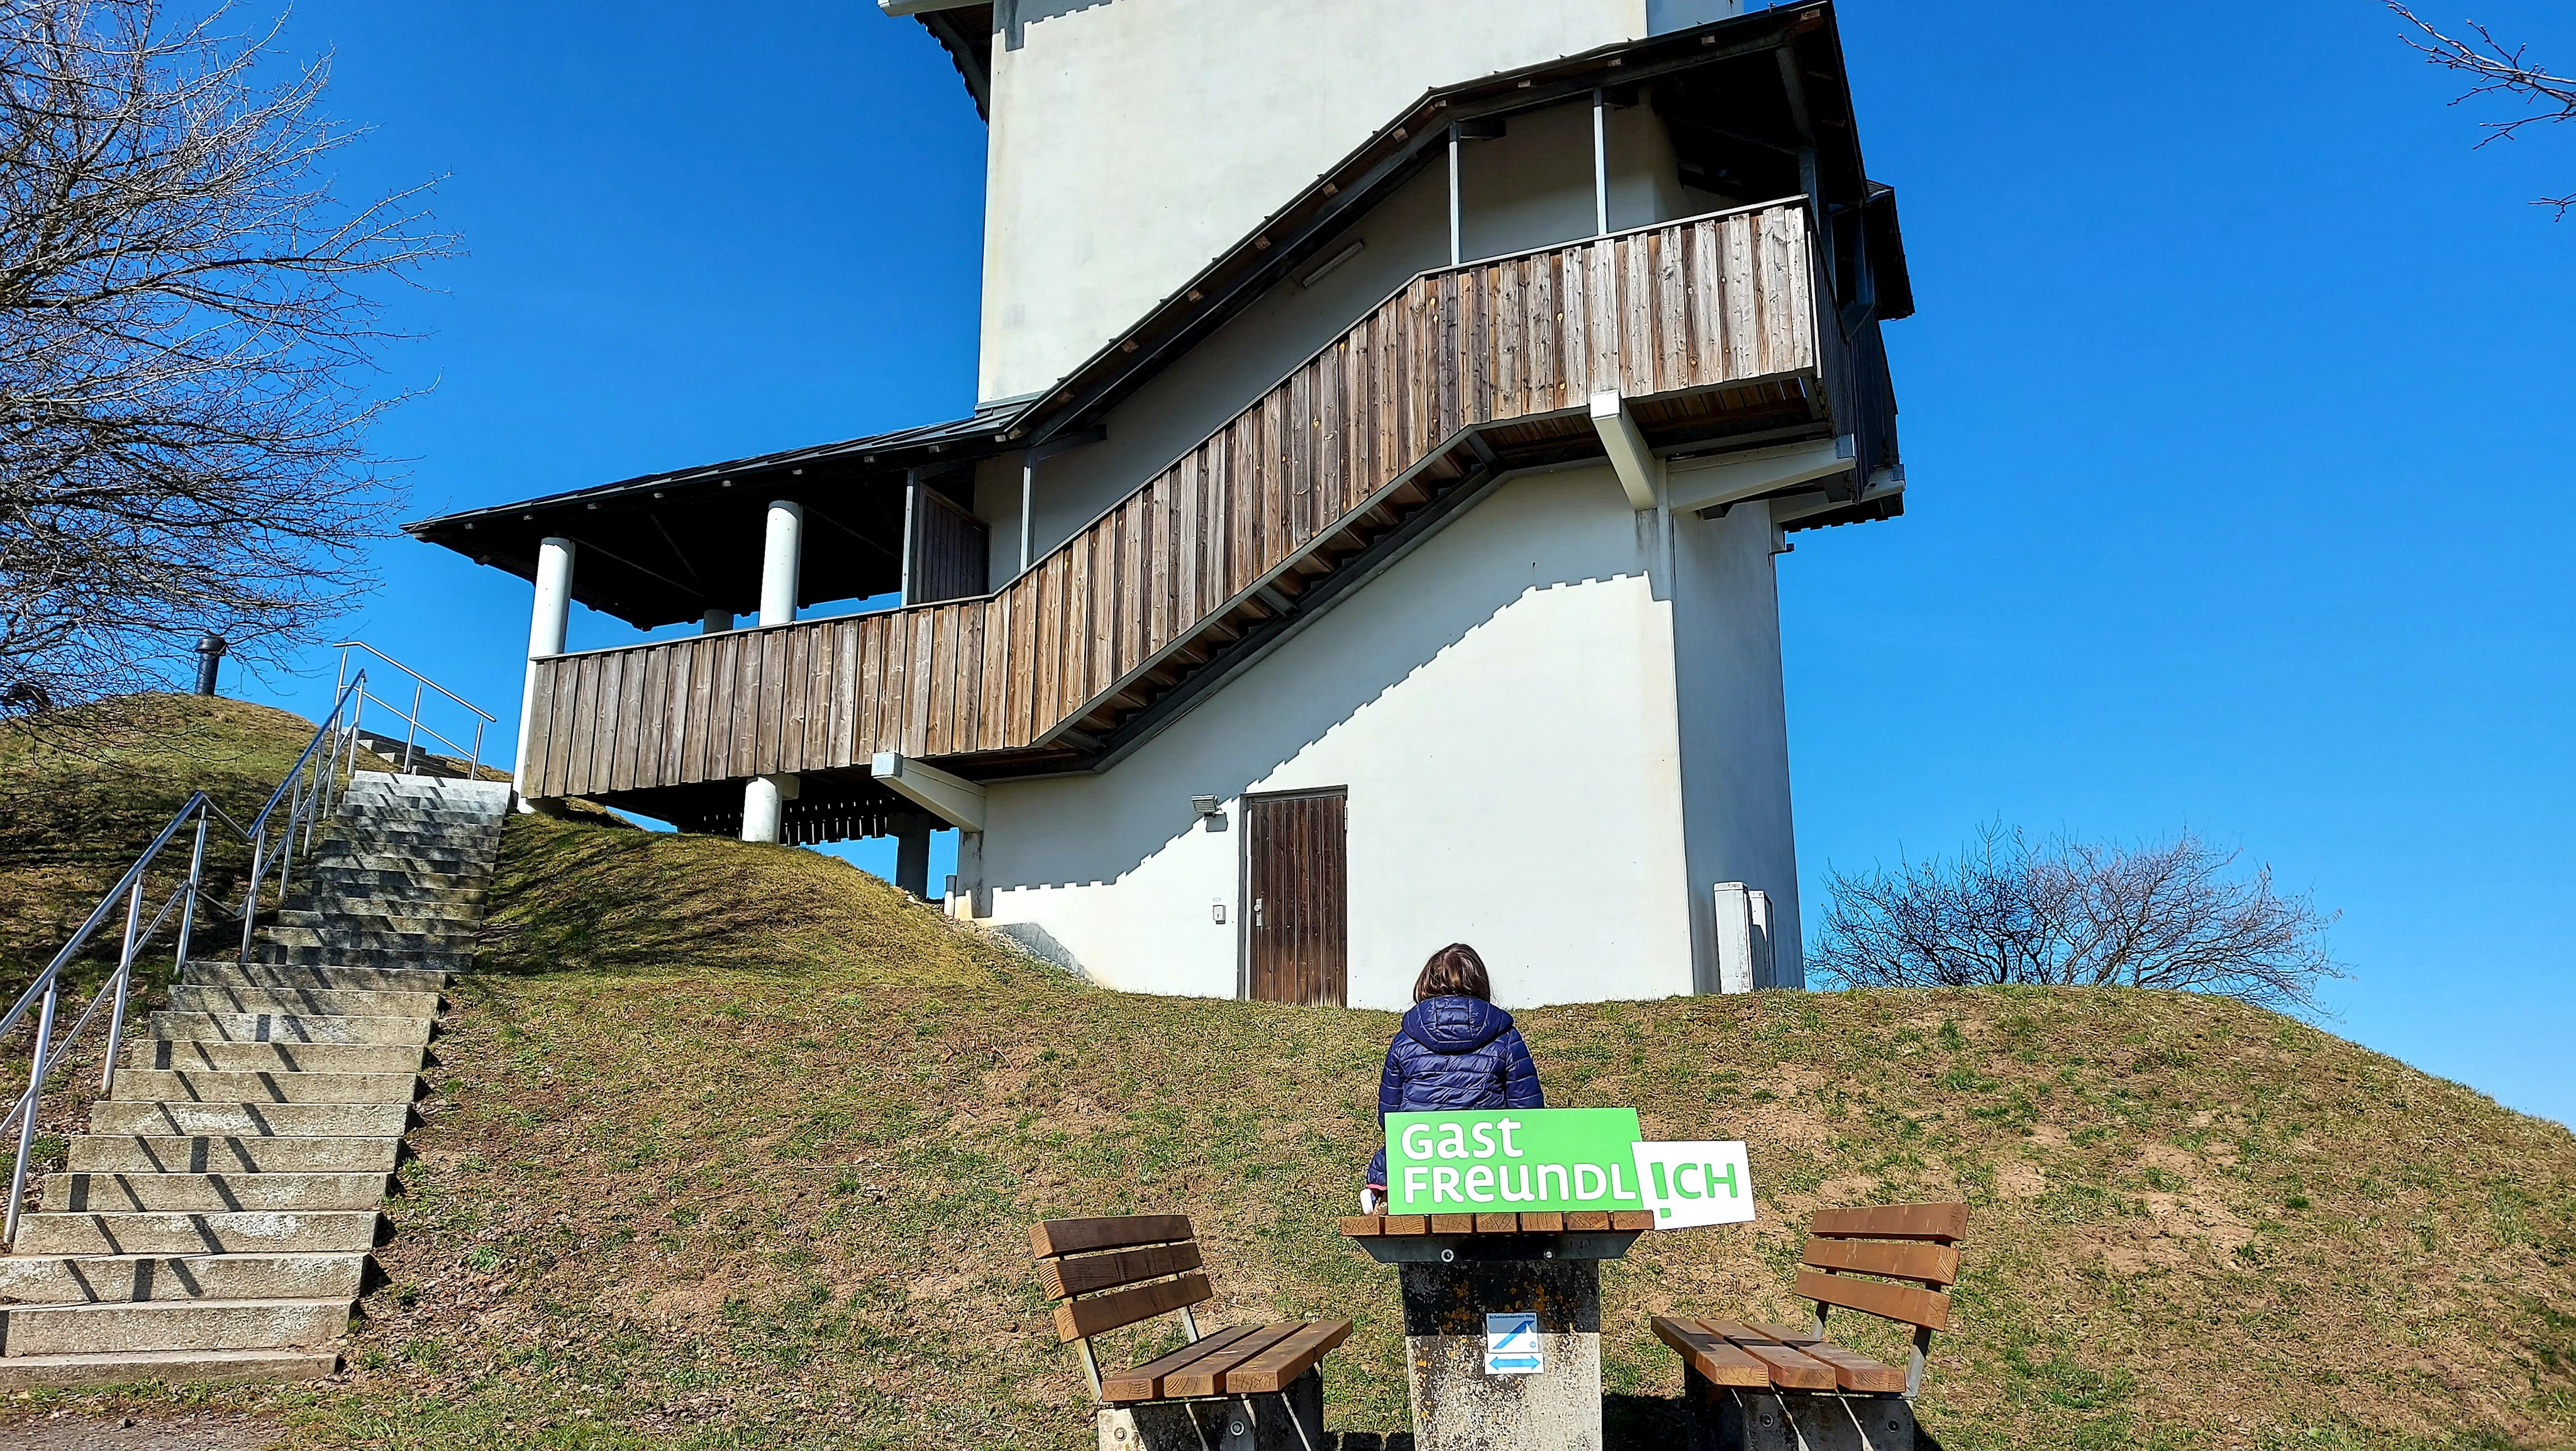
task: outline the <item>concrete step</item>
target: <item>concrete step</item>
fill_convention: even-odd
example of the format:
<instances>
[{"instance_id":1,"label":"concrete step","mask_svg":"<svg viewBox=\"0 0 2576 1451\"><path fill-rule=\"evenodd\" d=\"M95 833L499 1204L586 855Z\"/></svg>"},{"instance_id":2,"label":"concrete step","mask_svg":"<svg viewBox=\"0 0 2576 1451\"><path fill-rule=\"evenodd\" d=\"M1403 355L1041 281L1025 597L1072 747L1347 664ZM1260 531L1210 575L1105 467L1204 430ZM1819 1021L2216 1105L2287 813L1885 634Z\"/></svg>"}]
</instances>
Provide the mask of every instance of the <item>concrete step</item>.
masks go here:
<instances>
[{"instance_id":1,"label":"concrete step","mask_svg":"<svg viewBox=\"0 0 2576 1451\"><path fill-rule=\"evenodd\" d=\"M316 862L309 873L301 872L292 890L299 895L309 889L385 896L389 898L413 897L463 903L482 903L489 897L487 875L393 869L326 862Z\"/></svg>"},{"instance_id":2,"label":"concrete step","mask_svg":"<svg viewBox=\"0 0 2576 1451\"><path fill-rule=\"evenodd\" d=\"M221 1350L94 1352L0 1358L0 1390L75 1389L147 1381L169 1384L213 1382L256 1383L291 1383L321 1380L338 1372L339 1354L329 1349Z\"/></svg>"},{"instance_id":3,"label":"concrete step","mask_svg":"<svg viewBox=\"0 0 2576 1451\"><path fill-rule=\"evenodd\" d=\"M371 920L378 918L419 919L431 925L423 930L452 930L455 924L478 924L486 914L482 903L451 901L447 892L430 890L406 893L381 892L349 884L327 883L328 891L316 894L298 891L279 915L288 925L317 925L321 923L294 920L305 913L328 919L341 917Z\"/></svg>"},{"instance_id":4,"label":"concrete step","mask_svg":"<svg viewBox=\"0 0 2576 1451\"><path fill-rule=\"evenodd\" d=\"M255 1043L228 1043L129 1037L121 1055L126 1068L217 1072L420 1073L428 1060L425 1048L415 1045Z\"/></svg>"},{"instance_id":5,"label":"concrete step","mask_svg":"<svg viewBox=\"0 0 2576 1451\"><path fill-rule=\"evenodd\" d=\"M371 1209L362 1211L256 1211L208 1213L38 1213L22 1217L15 1253L45 1255L189 1255L205 1253L350 1253L371 1250L381 1216Z\"/></svg>"},{"instance_id":6,"label":"concrete step","mask_svg":"<svg viewBox=\"0 0 2576 1451\"><path fill-rule=\"evenodd\" d=\"M426 1017L404 1017L247 1013L210 1013L154 1011L149 1029L154 1036L174 1039L242 1043L291 1042L295 1043L420 1045L429 1042L435 1021Z\"/></svg>"},{"instance_id":7,"label":"concrete step","mask_svg":"<svg viewBox=\"0 0 2576 1451\"><path fill-rule=\"evenodd\" d=\"M479 924L441 919L400 919L334 911L330 914L282 912L275 924L262 929L261 939L284 945L345 945L398 950L414 949L445 953L471 951L479 934Z\"/></svg>"},{"instance_id":8,"label":"concrete step","mask_svg":"<svg viewBox=\"0 0 2576 1451\"><path fill-rule=\"evenodd\" d=\"M287 1300L283 1299L214 1300L208 1299L17 1307L5 1311L5 1345L0 1354L20 1356L110 1351L241 1350L320 1346L347 1334L350 1305L346 1299Z\"/></svg>"},{"instance_id":9,"label":"concrete step","mask_svg":"<svg viewBox=\"0 0 2576 1451\"><path fill-rule=\"evenodd\" d=\"M26 1304L261 1299L354 1299L361 1291L368 1256L359 1253L307 1254L0 1256L0 1304L13 1301Z\"/></svg>"},{"instance_id":10,"label":"concrete step","mask_svg":"<svg viewBox=\"0 0 2576 1451\"><path fill-rule=\"evenodd\" d=\"M414 884L466 887L488 887L490 863L478 864L428 858L404 852L367 849L326 854L312 863L317 873L347 870L390 874Z\"/></svg>"},{"instance_id":11,"label":"concrete step","mask_svg":"<svg viewBox=\"0 0 2576 1451\"><path fill-rule=\"evenodd\" d=\"M408 1126L412 1112L410 1103L358 1104L246 1103L230 1104L101 1100L91 1105L89 1131L96 1135L398 1138Z\"/></svg>"},{"instance_id":12,"label":"concrete step","mask_svg":"<svg viewBox=\"0 0 2576 1451\"><path fill-rule=\"evenodd\" d=\"M339 814L342 820L379 821L449 825L484 831L496 830L501 818L475 808L439 802L427 797L399 798L386 796L381 793L366 793L362 795L343 797Z\"/></svg>"},{"instance_id":13,"label":"concrete step","mask_svg":"<svg viewBox=\"0 0 2576 1451\"><path fill-rule=\"evenodd\" d=\"M358 901L344 897L328 908L287 908L275 914L274 925L327 931L340 926L374 934L399 933L435 937L472 938L480 923L481 915L443 915L428 904L384 903Z\"/></svg>"},{"instance_id":14,"label":"concrete step","mask_svg":"<svg viewBox=\"0 0 2576 1451\"><path fill-rule=\"evenodd\" d=\"M169 1011L201 1013L255 1013L412 1018L432 1018L440 1011L440 995L435 992L360 991L329 989L266 988L180 984L169 989Z\"/></svg>"},{"instance_id":15,"label":"concrete step","mask_svg":"<svg viewBox=\"0 0 2576 1451\"><path fill-rule=\"evenodd\" d=\"M375 1210L388 1190L390 1176L382 1173L74 1173L45 1175L39 1208L48 1213L213 1213L259 1211Z\"/></svg>"},{"instance_id":16,"label":"concrete step","mask_svg":"<svg viewBox=\"0 0 2576 1451\"><path fill-rule=\"evenodd\" d=\"M497 857L497 843L443 833L387 828L333 842L333 853L411 856L426 861L446 860L460 864L459 869L488 868Z\"/></svg>"},{"instance_id":17,"label":"concrete step","mask_svg":"<svg viewBox=\"0 0 2576 1451\"><path fill-rule=\"evenodd\" d=\"M306 1071L232 1072L209 1070L156 1070L119 1067L112 1088L121 1098L167 1102L267 1104L363 1104L408 1103L420 1096L421 1082L417 1073L335 1073Z\"/></svg>"},{"instance_id":18,"label":"concrete step","mask_svg":"<svg viewBox=\"0 0 2576 1451\"><path fill-rule=\"evenodd\" d=\"M469 805L499 814L507 811L515 799L511 782L491 780L471 780L423 774L369 771L353 773L349 789L354 793L360 791L383 792L396 795L426 795L453 804Z\"/></svg>"},{"instance_id":19,"label":"concrete step","mask_svg":"<svg viewBox=\"0 0 2576 1451\"><path fill-rule=\"evenodd\" d=\"M181 971L180 982L194 986L249 987L299 990L437 992L446 986L450 975L443 970L366 968L332 964L305 967L258 963L244 965L228 960L220 962L193 962Z\"/></svg>"},{"instance_id":20,"label":"concrete step","mask_svg":"<svg viewBox=\"0 0 2576 1451\"><path fill-rule=\"evenodd\" d=\"M402 1140L398 1137L162 1135L90 1133L69 1138L68 1168L74 1172L179 1173L351 1173L392 1174L399 1159Z\"/></svg>"},{"instance_id":21,"label":"concrete step","mask_svg":"<svg viewBox=\"0 0 2576 1451\"><path fill-rule=\"evenodd\" d=\"M254 949L254 961L271 965L302 966L340 965L397 968L420 968L458 973L472 970L472 953L462 952L434 952L365 946L285 946L264 942Z\"/></svg>"}]
</instances>

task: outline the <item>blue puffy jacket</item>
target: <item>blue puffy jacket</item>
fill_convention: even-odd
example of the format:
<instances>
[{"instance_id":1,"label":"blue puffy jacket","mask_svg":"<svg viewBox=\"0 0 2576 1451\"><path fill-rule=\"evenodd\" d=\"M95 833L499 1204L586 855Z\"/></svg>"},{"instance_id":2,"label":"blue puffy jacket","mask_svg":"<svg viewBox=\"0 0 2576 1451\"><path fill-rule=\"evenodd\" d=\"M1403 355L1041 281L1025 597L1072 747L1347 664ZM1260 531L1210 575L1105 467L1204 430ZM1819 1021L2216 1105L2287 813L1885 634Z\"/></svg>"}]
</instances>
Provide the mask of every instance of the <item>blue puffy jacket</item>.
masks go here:
<instances>
[{"instance_id":1,"label":"blue puffy jacket","mask_svg":"<svg viewBox=\"0 0 2576 1451\"><path fill-rule=\"evenodd\" d=\"M1380 1125L1388 1113L1545 1107L1534 1063L1509 1013L1484 1000L1448 995L1419 1002L1406 1015L1387 1053L1379 1096ZM1386 1154L1382 1143L1369 1167L1367 1183L1382 1186L1386 1183Z\"/></svg>"}]
</instances>

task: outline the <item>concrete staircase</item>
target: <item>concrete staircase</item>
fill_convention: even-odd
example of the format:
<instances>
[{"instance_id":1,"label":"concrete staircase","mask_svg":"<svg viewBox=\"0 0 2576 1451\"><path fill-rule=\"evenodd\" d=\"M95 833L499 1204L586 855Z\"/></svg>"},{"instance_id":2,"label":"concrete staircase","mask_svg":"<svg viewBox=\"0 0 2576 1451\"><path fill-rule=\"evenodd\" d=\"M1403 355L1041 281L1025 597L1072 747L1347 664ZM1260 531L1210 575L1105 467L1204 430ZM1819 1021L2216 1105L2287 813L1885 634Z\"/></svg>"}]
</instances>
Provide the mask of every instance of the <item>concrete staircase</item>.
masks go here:
<instances>
[{"instance_id":1,"label":"concrete staircase","mask_svg":"<svg viewBox=\"0 0 2576 1451\"><path fill-rule=\"evenodd\" d=\"M449 975L468 968L510 794L508 785L362 772L273 924L261 927L250 966L228 953L186 964L166 1006L128 1036L111 1099L93 1105L88 1132L71 1140L67 1172L46 1177L38 1211L24 1216L14 1252L0 1259L0 1390L141 1380L308 1379L331 1374L369 1263Z\"/></svg>"}]
</instances>

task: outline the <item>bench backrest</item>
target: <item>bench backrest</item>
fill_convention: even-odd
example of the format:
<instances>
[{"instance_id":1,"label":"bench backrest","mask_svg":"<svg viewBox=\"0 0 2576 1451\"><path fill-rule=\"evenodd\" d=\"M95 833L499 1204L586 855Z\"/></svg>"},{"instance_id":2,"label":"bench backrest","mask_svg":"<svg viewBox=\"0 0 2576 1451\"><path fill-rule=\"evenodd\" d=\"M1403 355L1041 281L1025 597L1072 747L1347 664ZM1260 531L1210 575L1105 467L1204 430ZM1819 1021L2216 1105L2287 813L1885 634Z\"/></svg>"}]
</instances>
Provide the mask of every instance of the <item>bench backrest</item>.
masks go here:
<instances>
[{"instance_id":1,"label":"bench backrest","mask_svg":"<svg viewBox=\"0 0 2576 1451\"><path fill-rule=\"evenodd\" d=\"M1962 1203L1889 1205L1817 1211L1795 1285L1798 1296L1815 1302L1819 1333L1828 1306L1852 1309L1915 1327L1914 1353L1908 1375L1907 1395L1917 1392L1933 1331L1949 1327L1950 1296L1945 1291L1958 1280L1959 1248L1967 1237L1967 1206Z\"/></svg>"},{"instance_id":2,"label":"bench backrest","mask_svg":"<svg viewBox=\"0 0 2576 1451\"><path fill-rule=\"evenodd\" d=\"M1031 1227L1039 1279L1050 1295L1064 1301L1053 1311L1060 1342L1076 1345L1096 1399L1102 1391L1098 1363L1089 1342L1093 1336L1176 1311L1182 1314L1192 1341L1199 1337L1190 1307L1213 1297L1190 1220L1180 1214L1048 1220Z\"/></svg>"}]
</instances>

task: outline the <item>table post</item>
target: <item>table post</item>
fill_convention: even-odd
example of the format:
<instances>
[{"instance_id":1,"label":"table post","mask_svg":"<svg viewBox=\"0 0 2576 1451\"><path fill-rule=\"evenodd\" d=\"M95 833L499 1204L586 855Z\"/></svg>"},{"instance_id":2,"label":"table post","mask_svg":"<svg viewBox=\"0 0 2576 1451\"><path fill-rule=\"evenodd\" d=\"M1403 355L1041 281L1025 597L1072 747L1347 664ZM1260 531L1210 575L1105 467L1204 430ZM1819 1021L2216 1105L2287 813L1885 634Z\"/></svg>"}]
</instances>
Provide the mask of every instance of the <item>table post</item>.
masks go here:
<instances>
[{"instance_id":1,"label":"table post","mask_svg":"<svg viewBox=\"0 0 2576 1451\"><path fill-rule=\"evenodd\" d=\"M1407 1348L1408 1395L1417 1451L1599 1451L1602 1446L1599 1261L1623 1256L1637 1232L1612 1232L1356 1236L1375 1259L1398 1265ZM1500 1339L1524 1315L1534 1344Z\"/></svg>"}]
</instances>

